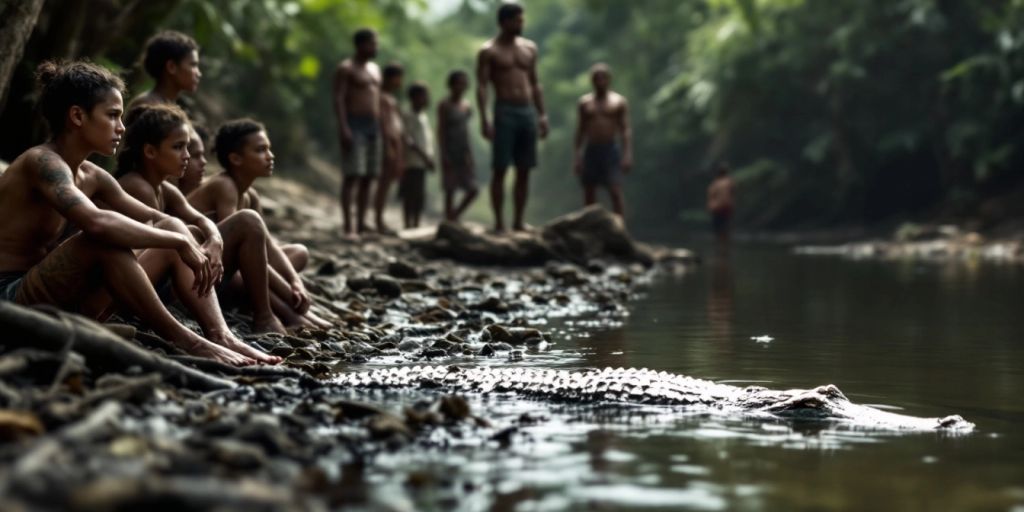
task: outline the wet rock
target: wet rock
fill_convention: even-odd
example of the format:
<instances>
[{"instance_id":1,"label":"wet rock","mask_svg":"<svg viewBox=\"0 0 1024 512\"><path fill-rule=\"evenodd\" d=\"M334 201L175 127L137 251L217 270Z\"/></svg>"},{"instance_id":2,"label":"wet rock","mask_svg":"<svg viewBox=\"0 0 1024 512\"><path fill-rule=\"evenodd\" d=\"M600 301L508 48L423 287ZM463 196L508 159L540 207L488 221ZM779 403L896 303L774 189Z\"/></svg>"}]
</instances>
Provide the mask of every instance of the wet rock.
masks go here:
<instances>
[{"instance_id":1,"label":"wet rock","mask_svg":"<svg viewBox=\"0 0 1024 512\"><path fill-rule=\"evenodd\" d=\"M20 441L41 435L44 431L43 424L36 415L30 412L6 410L0 410L0 442L7 443Z\"/></svg>"},{"instance_id":2,"label":"wet rock","mask_svg":"<svg viewBox=\"0 0 1024 512\"><path fill-rule=\"evenodd\" d=\"M422 348L420 343L410 339L405 339L398 345L398 349L403 352L414 352L419 350Z\"/></svg>"},{"instance_id":3,"label":"wet rock","mask_svg":"<svg viewBox=\"0 0 1024 512\"><path fill-rule=\"evenodd\" d=\"M420 272L413 266L401 260L397 260L388 264L387 269L388 274L393 277L403 279L418 279L420 276Z\"/></svg>"},{"instance_id":4,"label":"wet rock","mask_svg":"<svg viewBox=\"0 0 1024 512\"><path fill-rule=\"evenodd\" d=\"M392 277L384 274L378 274L373 276L372 283L375 290L381 295L390 298L399 298L402 294L402 285Z\"/></svg>"},{"instance_id":5,"label":"wet rock","mask_svg":"<svg viewBox=\"0 0 1024 512\"><path fill-rule=\"evenodd\" d=\"M338 274L339 270L337 266L333 260L327 260L317 269L316 274L319 276L333 276Z\"/></svg>"},{"instance_id":6,"label":"wet rock","mask_svg":"<svg viewBox=\"0 0 1024 512\"><path fill-rule=\"evenodd\" d=\"M494 295L484 300L469 307L472 309L502 314L503 313L507 313L510 309L509 304Z\"/></svg>"},{"instance_id":7,"label":"wet rock","mask_svg":"<svg viewBox=\"0 0 1024 512\"><path fill-rule=\"evenodd\" d=\"M458 348L458 344L442 339L438 339L431 344L432 348L439 349L449 352Z\"/></svg>"}]
</instances>

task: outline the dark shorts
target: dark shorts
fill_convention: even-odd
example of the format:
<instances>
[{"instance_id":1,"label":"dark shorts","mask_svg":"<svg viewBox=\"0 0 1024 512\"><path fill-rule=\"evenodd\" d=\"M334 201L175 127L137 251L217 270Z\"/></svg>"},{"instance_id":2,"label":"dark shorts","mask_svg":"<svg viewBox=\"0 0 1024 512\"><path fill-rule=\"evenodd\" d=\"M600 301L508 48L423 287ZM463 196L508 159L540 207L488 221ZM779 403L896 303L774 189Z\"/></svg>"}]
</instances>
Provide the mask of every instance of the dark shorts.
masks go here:
<instances>
[{"instance_id":1,"label":"dark shorts","mask_svg":"<svg viewBox=\"0 0 1024 512\"><path fill-rule=\"evenodd\" d=\"M0 272L0 300L9 301L13 302L22 283L27 272L21 271L14 271L10 272Z\"/></svg>"},{"instance_id":2,"label":"dark shorts","mask_svg":"<svg viewBox=\"0 0 1024 512\"><path fill-rule=\"evenodd\" d=\"M380 134L378 120L368 116L348 116L347 120L352 136L351 146L347 150L343 148L342 153L342 167L343 175L347 177L376 177L380 174L382 146L382 138Z\"/></svg>"},{"instance_id":3,"label":"dark shorts","mask_svg":"<svg viewBox=\"0 0 1024 512\"><path fill-rule=\"evenodd\" d=\"M505 170L508 166L513 164L518 168L524 168L529 169L535 167L537 162L537 141L538 135L535 108L531 105L521 105L496 102L494 109L494 138L492 146L492 168L498 170Z\"/></svg>"},{"instance_id":4,"label":"dark shorts","mask_svg":"<svg viewBox=\"0 0 1024 512\"><path fill-rule=\"evenodd\" d=\"M711 216L712 222L712 229L717 234L725 233L729 231L731 225L733 213L731 209L726 209L715 212L712 212Z\"/></svg>"},{"instance_id":5,"label":"dark shorts","mask_svg":"<svg viewBox=\"0 0 1024 512\"><path fill-rule=\"evenodd\" d=\"M620 168L622 158L620 146L614 142L604 144L587 144L584 150L581 183L586 186L618 186L621 181L621 173Z\"/></svg>"}]
</instances>

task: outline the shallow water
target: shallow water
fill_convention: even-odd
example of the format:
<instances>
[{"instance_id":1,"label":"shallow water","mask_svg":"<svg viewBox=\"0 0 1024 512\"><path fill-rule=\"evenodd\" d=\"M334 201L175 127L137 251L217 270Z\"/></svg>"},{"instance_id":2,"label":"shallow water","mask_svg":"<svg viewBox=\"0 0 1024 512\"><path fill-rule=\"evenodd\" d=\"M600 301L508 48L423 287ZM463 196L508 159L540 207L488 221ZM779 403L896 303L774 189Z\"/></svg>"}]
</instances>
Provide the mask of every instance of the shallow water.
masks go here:
<instances>
[{"instance_id":1,"label":"shallow water","mask_svg":"<svg viewBox=\"0 0 1024 512\"><path fill-rule=\"evenodd\" d=\"M467 439L462 448L381 457L369 476L374 502L398 509L603 510L664 509L727 510L1024 510L1024 322L1020 318L1024 267L855 262L794 256L779 247L737 246L728 255L708 256L703 269L682 276L659 276L630 306L631 316L615 321L554 320L546 327L557 333L555 346L545 354L516 364L568 367L645 367L740 385L754 383L773 388L804 388L835 383L851 400L917 416L960 414L979 427L970 435L857 432L827 424L688 414L659 407L590 406L580 407L504 397L472 397L473 408L504 426L526 413L546 420L520 429L508 447ZM416 396L415 392L390 395L395 404Z\"/></svg>"}]
</instances>

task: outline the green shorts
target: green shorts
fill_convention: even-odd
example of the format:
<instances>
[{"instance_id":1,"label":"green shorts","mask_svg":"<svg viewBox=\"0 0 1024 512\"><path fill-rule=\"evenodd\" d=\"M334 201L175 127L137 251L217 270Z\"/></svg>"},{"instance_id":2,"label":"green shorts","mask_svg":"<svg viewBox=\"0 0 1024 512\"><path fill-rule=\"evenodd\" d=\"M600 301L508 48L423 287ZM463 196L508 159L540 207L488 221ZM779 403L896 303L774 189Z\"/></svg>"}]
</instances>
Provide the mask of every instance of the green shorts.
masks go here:
<instances>
[{"instance_id":1,"label":"green shorts","mask_svg":"<svg viewBox=\"0 0 1024 512\"><path fill-rule=\"evenodd\" d=\"M518 168L534 168L537 163L537 140L538 136L536 115L533 105L524 105L496 102L494 109L494 138L492 148L492 168L496 170L503 170L513 163Z\"/></svg>"}]
</instances>

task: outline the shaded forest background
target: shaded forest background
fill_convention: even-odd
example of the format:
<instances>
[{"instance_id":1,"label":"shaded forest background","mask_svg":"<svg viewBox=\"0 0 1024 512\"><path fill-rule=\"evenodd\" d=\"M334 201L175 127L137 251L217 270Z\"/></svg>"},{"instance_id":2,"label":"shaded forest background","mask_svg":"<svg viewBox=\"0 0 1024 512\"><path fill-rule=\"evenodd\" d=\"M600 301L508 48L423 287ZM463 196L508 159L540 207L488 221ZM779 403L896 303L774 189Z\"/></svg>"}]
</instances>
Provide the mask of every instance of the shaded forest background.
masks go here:
<instances>
[{"instance_id":1,"label":"shaded forest background","mask_svg":"<svg viewBox=\"0 0 1024 512\"><path fill-rule=\"evenodd\" d=\"M540 72L552 125L533 184L530 217L535 223L579 206L579 193L570 165L576 98L589 90L588 67L598 60L612 65L615 88L630 97L636 142L636 167L626 186L630 222L670 227L706 222L703 206L710 164L718 158L731 161L740 190L739 222L748 229L791 229L870 224L906 219L968 222L983 228L1024 217L1024 0L527 0L527 36L537 41L541 50ZM444 77L451 68L472 69L476 48L495 32L495 0L469 0L439 18L426 1L378 0L92 0L72 1L46 0L20 62L15 69L0 115L0 158L9 161L45 136L32 104L31 70L46 58L89 58L124 73L134 94L151 85L137 64L145 39L159 28L173 28L193 35L201 45L203 83L193 101L212 128L223 119L251 114L268 125L283 174L331 191L337 182L337 142L328 89L336 62L351 52L350 33L364 25L381 32L381 62L397 61L405 65L407 79L427 82L436 101L444 94ZM487 182L489 154L474 126L478 177ZM485 217L486 201L479 201L474 214Z\"/></svg>"}]
</instances>

